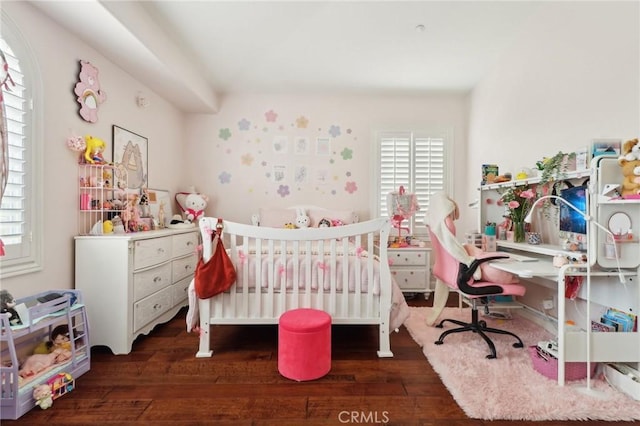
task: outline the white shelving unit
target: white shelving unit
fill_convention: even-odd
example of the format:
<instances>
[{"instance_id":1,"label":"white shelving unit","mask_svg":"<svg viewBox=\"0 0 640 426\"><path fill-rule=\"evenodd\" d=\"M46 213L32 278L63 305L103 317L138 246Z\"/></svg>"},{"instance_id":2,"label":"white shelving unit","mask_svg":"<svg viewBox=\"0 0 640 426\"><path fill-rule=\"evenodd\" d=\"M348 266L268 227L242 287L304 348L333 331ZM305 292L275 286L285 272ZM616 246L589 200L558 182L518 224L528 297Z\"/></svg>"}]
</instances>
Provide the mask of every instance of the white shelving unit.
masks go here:
<instances>
[{"instance_id":1,"label":"white shelving unit","mask_svg":"<svg viewBox=\"0 0 640 426\"><path fill-rule=\"evenodd\" d=\"M114 216L121 215L125 206L127 181L126 171L117 169L114 165L82 163L78 165L78 200L79 204L78 233L82 235L103 235L102 223L107 220L111 220Z\"/></svg>"},{"instance_id":2,"label":"white shelving unit","mask_svg":"<svg viewBox=\"0 0 640 426\"><path fill-rule=\"evenodd\" d=\"M588 213L600 224L607 227L612 214L623 213L631 219L630 229L632 237L618 243L618 260L613 256L605 256L605 244L611 243L611 236L591 223L589 247L583 252L571 252L561 249L555 226L547 223L537 224L541 227L547 226L546 233L543 237L544 244L536 245L497 240L498 247L518 254L541 258L540 262L548 262L559 253L576 258L586 254L591 267L590 304L611 307L637 314L640 310L640 289L638 285L640 270L640 200L618 199L602 195L605 185L622 183L623 176L616 157L599 157L594 159L589 170L574 171L566 174L563 178L577 185L589 178L589 196ZM558 288L558 334L560 362L583 362L589 359L593 362L617 362L640 363L640 332L620 332L616 333L594 332L586 333L587 323L578 325L583 331L565 331L564 274L542 278L555 281ZM499 189L522 185L537 185L540 181L538 177L523 180L480 186L479 225L489 222L501 223L505 208L486 201L499 199ZM567 275L585 275L587 270L584 266L565 270ZM599 321L601 310L591 309L591 319ZM536 277L531 285L539 280L541 276L535 273L535 261L528 266ZM618 266L622 271L625 283L620 283L618 276ZM584 287L577 297L585 298Z\"/></svg>"}]
</instances>

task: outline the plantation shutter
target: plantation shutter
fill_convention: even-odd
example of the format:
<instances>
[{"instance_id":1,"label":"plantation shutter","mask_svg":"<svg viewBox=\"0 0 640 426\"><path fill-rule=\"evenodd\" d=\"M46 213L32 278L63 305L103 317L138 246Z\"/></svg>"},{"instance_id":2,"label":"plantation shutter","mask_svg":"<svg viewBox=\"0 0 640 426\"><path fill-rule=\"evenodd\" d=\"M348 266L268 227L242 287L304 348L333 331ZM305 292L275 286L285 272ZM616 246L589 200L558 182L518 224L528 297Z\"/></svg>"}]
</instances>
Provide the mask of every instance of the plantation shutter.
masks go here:
<instances>
[{"instance_id":1,"label":"plantation shutter","mask_svg":"<svg viewBox=\"0 0 640 426\"><path fill-rule=\"evenodd\" d=\"M446 190L446 165L445 138L441 136L432 136L410 132L387 132L379 134L379 184L378 203L380 216L389 216L391 208L387 204L387 196L389 192L398 191L399 186L404 186L405 190L416 194L421 209L410 220L409 226L414 234L427 234L424 225L424 213L428 208L430 195L437 191Z\"/></svg>"},{"instance_id":2,"label":"plantation shutter","mask_svg":"<svg viewBox=\"0 0 640 426\"><path fill-rule=\"evenodd\" d=\"M31 239L27 237L30 232L28 222L25 218L28 200L26 196L27 177L28 171L26 142L27 138L26 112L28 104L24 84L24 77L18 60L11 49L4 40L0 38L0 47L6 59L13 84L7 83L2 88L4 113L6 120L8 163L7 164L8 172L6 177L7 181L0 205L0 236L5 246L6 255L2 260L16 259L26 257L31 253Z\"/></svg>"}]
</instances>

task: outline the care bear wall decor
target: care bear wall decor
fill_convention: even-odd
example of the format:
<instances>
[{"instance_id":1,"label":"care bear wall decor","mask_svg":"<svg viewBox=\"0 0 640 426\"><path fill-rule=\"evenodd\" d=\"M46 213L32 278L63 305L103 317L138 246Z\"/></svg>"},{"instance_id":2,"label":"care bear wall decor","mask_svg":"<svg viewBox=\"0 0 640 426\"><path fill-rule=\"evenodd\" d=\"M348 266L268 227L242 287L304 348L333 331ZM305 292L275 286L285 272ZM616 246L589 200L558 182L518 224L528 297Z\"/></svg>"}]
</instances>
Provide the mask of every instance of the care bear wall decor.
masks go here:
<instances>
[{"instance_id":1,"label":"care bear wall decor","mask_svg":"<svg viewBox=\"0 0 640 426\"><path fill-rule=\"evenodd\" d=\"M77 97L77 101L80 105L79 114L85 121L93 123L97 122L98 118L98 106L106 100L106 94L101 90L98 78L98 69L90 63L86 61L80 61L79 81L75 84L74 92Z\"/></svg>"}]
</instances>

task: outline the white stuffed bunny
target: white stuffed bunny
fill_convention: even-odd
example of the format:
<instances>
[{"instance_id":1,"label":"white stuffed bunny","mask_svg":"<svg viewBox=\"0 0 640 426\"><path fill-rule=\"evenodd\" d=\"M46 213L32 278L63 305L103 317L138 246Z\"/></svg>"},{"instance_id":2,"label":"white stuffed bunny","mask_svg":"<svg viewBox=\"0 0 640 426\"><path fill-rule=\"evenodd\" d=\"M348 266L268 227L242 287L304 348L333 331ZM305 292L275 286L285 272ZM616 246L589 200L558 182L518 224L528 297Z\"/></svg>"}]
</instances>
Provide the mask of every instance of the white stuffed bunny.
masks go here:
<instances>
[{"instance_id":1,"label":"white stuffed bunny","mask_svg":"<svg viewBox=\"0 0 640 426\"><path fill-rule=\"evenodd\" d=\"M298 208L297 211L296 220L295 224L297 228L308 228L310 225L310 219L302 208Z\"/></svg>"}]
</instances>

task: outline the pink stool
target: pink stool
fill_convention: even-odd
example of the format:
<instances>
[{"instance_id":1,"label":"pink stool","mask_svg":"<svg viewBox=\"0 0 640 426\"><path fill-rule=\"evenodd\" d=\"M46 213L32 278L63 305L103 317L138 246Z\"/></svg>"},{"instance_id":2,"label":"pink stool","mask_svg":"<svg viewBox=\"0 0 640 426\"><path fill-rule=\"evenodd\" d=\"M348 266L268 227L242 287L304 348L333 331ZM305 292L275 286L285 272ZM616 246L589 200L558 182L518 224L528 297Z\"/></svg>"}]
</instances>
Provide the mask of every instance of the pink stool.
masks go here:
<instances>
[{"instance_id":1,"label":"pink stool","mask_svg":"<svg viewBox=\"0 0 640 426\"><path fill-rule=\"evenodd\" d=\"M324 376L328 373L331 367L331 316L324 311L313 309L295 309L286 312L280 316L279 322L278 361L278 369L281 375L287 378L298 381L314 380Z\"/></svg>"}]
</instances>

